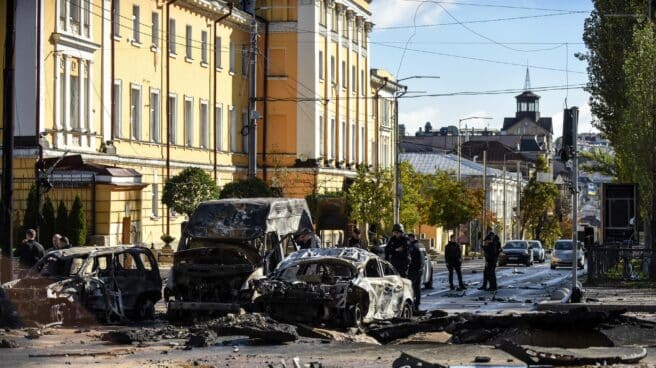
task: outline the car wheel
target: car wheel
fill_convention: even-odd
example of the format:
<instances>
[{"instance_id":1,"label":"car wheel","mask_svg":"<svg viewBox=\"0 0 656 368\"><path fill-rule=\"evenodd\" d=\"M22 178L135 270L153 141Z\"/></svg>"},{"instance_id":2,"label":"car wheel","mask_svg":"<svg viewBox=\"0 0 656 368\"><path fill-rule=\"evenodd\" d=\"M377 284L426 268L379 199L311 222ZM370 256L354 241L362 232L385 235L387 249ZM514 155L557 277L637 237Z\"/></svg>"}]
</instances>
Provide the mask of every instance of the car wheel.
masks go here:
<instances>
[{"instance_id":1,"label":"car wheel","mask_svg":"<svg viewBox=\"0 0 656 368\"><path fill-rule=\"evenodd\" d=\"M413 312L412 311L412 306L410 302L405 302L402 310L400 316L400 318L407 319L411 319L412 317Z\"/></svg>"},{"instance_id":2,"label":"car wheel","mask_svg":"<svg viewBox=\"0 0 656 368\"><path fill-rule=\"evenodd\" d=\"M556 266L552 264L551 266L550 264L550 268L553 270L557 269L556 268Z\"/></svg>"},{"instance_id":3,"label":"car wheel","mask_svg":"<svg viewBox=\"0 0 656 368\"><path fill-rule=\"evenodd\" d=\"M359 330L363 330L363 317L362 310L359 303L346 308L344 319L346 327L353 327Z\"/></svg>"},{"instance_id":4,"label":"car wheel","mask_svg":"<svg viewBox=\"0 0 656 368\"><path fill-rule=\"evenodd\" d=\"M155 309L153 301L149 297L144 296L139 299L135 306L134 313L134 318L138 320L149 320L154 318L155 313Z\"/></svg>"},{"instance_id":5,"label":"car wheel","mask_svg":"<svg viewBox=\"0 0 656 368\"><path fill-rule=\"evenodd\" d=\"M424 284L425 289L432 289L433 287L433 270L431 267L430 273L430 277L428 281Z\"/></svg>"}]
</instances>

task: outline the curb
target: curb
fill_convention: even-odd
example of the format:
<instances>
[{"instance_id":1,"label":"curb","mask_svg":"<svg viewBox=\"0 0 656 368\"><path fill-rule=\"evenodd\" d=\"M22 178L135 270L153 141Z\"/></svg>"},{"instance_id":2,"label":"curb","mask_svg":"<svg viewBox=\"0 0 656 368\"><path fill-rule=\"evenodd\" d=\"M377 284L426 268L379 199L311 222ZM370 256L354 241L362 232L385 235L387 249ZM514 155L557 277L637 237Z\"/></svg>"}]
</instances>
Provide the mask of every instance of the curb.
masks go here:
<instances>
[{"instance_id":1,"label":"curb","mask_svg":"<svg viewBox=\"0 0 656 368\"><path fill-rule=\"evenodd\" d=\"M605 312L616 311L637 312L652 313L656 313L656 305L652 304L640 305L642 304L616 304L618 303L601 304L579 303L563 304L559 302L550 302L539 303L536 308L539 311L547 311L558 312L567 311L579 308L587 308L591 311Z\"/></svg>"}]
</instances>

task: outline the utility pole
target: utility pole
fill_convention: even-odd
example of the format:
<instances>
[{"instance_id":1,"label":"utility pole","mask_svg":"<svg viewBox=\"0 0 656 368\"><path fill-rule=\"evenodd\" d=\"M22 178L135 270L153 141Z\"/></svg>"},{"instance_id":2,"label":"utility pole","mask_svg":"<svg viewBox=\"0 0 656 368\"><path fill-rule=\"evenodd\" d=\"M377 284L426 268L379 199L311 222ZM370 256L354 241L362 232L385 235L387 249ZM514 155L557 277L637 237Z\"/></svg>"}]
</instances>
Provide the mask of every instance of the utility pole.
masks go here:
<instances>
[{"instance_id":1,"label":"utility pole","mask_svg":"<svg viewBox=\"0 0 656 368\"><path fill-rule=\"evenodd\" d=\"M250 39L249 62L249 81L248 124L248 177L255 177L257 173L257 121L258 115L256 109L256 89L257 85L256 70L257 53L258 51L257 43L258 39L257 21L254 11L252 14L252 19Z\"/></svg>"},{"instance_id":2,"label":"utility pole","mask_svg":"<svg viewBox=\"0 0 656 368\"><path fill-rule=\"evenodd\" d=\"M571 114L572 124L572 151L571 156L573 161L572 172L573 172L572 179L572 235L573 247L572 270L572 285L570 297L570 302L572 302L577 285L577 281L578 245L578 238L577 233L578 223L577 219L578 209L578 164L577 141L578 117L578 107L572 107L564 112Z\"/></svg>"},{"instance_id":3,"label":"utility pole","mask_svg":"<svg viewBox=\"0 0 656 368\"><path fill-rule=\"evenodd\" d=\"M516 165L517 182L516 197L516 214L517 218L516 222L517 230L517 234L516 239L522 239L521 228L521 192L522 188L521 183L522 176L520 168L520 162L517 160Z\"/></svg>"},{"instance_id":4,"label":"utility pole","mask_svg":"<svg viewBox=\"0 0 656 368\"><path fill-rule=\"evenodd\" d=\"M400 205L402 193L402 187L400 181L400 172L399 161L400 145L399 124L398 119L399 115L398 104L398 99L407 93L407 86L402 91L394 93L394 109L395 119L394 126L395 134L394 132L395 140L395 155L394 164L395 168L394 181L394 223L400 223Z\"/></svg>"},{"instance_id":5,"label":"utility pole","mask_svg":"<svg viewBox=\"0 0 656 368\"><path fill-rule=\"evenodd\" d=\"M483 165L484 169L483 178L483 191L484 195L483 210L483 231L485 235L487 232L487 150L483 150Z\"/></svg>"},{"instance_id":6,"label":"utility pole","mask_svg":"<svg viewBox=\"0 0 656 368\"><path fill-rule=\"evenodd\" d=\"M506 157L504 153L503 174L503 224L502 239L502 243L505 244L506 238L506 217L507 213L506 196Z\"/></svg>"},{"instance_id":7,"label":"utility pole","mask_svg":"<svg viewBox=\"0 0 656 368\"><path fill-rule=\"evenodd\" d=\"M3 96L3 144L2 151L3 155L2 190L2 219L0 225L0 233L2 233L2 243L3 263L0 272L0 281L5 282L10 281L12 277L12 245L14 244L13 233L13 172L14 138L14 120L15 60L14 56L15 44L15 26L16 0L6 0L6 22L4 66L3 77L4 77Z\"/></svg>"}]
</instances>

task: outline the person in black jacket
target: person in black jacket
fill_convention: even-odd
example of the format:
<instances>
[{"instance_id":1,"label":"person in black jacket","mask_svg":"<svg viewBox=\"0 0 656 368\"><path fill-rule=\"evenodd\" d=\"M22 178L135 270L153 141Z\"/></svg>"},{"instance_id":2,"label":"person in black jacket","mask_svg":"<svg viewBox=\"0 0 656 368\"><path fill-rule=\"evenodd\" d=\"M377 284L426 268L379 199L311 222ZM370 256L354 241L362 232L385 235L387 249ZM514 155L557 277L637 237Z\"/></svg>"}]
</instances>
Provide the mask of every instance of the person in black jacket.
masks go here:
<instances>
[{"instance_id":1,"label":"person in black jacket","mask_svg":"<svg viewBox=\"0 0 656 368\"><path fill-rule=\"evenodd\" d=\"M391 263L401 276L407 278L408 276L408 269L410 261L409 244L408 238L404 234L404 230L402 224L394 224L392 231L392 236L388 241L385 247L385 259Z\"/></svg>"},{"instance_id":2,"label":"person in black jacket","mask_svg":"<svg viewBox=\"0 0 656 368\"><path fill-rule=\"evenodd\" d=\"M26 232L26 237L20 245L16 248L14 252L14 256L19 258L19 261L22 266L26 268L30 268L33 266L45 255L45 251L42 245L35 240L36 236L36 231L33 229L28 229Z\"/></svg>"},{"instance_id":3,"label":"person in black jacket","mask_svg":"<svg viewBox=\"0 0 656 368\"><path fill-rule=\"evenodd\" d=\"M483 245L483 249L485 260L485 267L483 280L483 284L480 290L497 291L496 268L498 257L501 251L501 246L499 237L494 232L490 231L484 240ZM489 288L487 288L488 282L489 284Z\"/></svg>"},{"instance_id":4,"label":"person in black jacket","mask_svg":"<svg viewBox=\"0 0 656 368\"><path fill-rule=\"evenodd\" d=\"M408 234L409 244L408 248L410 256L410 261L408 269L408 279L410 279L412 283L414 294L414 307L415 311L418 311L421 298L421 283L423 268L423 257L419 248L418 239L417 241L414 234Z\"/></svg>"},{"instance_id":5,"label":"person in black jacket","mask_svg":"<svg viewBox=\"0 0 656 368\"><path fill-rule=\"evenodd\" d=\"M466 288L463 282L461 269L462 261L462 253L461 246L455 240L455 235L451 235L450 240L447 244L445 248L445 261L449 274L449 279L450 289L453 290L455 289L453 281L453 274L455 270L458 278L459 286L459 290L465 290Z\"/></svg>"},{"instance_id":6,"label":"person in black jacket","mask_svg":"<svg viewBox=\"0 0 656 368\"><path fill-rule=\"evenodd\" d=\"M352 231L351 236L348 240L347 246L350 247L354 247L366 249L365 247L362 247L362 243L361 234L360 230L358 228L354 228Z\"/></svg>"}]
</instances>

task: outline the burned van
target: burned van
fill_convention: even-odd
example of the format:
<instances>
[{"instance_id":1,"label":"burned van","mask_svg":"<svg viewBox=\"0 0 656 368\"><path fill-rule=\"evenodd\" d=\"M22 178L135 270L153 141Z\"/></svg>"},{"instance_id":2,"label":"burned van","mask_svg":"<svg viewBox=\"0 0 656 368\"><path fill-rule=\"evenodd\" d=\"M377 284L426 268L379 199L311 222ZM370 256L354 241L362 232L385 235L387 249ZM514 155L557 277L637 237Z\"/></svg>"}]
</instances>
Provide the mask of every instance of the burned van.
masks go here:
<instances>
[{"instance_id":1,"label":"burned van","mask_svg":"<svg viewBox=\"0 0 656 368\"><path fill-rule=\"evenodd\" d=\"M297 250L292 236L303 228L313 228L310 215L305 199L267 198L252 198L248 199L226 199L203 202L191 216L183 232L168 280L165 296L168 302L168 317L173 320L186 319L197 314L219 314L238 311L251 301L252 293L249 282L254 279L261 278L273 271L286 255Z\"/></svg>"},{"instance_id":2,"label":"burned van","mask_svg":"<svg viewBox=\"0 0 656 368\"><path fill-rule=\"evenodd\" d=\"M147 248L127 246L111 246L109 247L77 247L52 251L46 254L24 277L2 285L4 296L14 310L2 312L16 314L24 323L28 321L47 322L68 322L84 320L117 321L125 318L140 319L152 318L154 314L154 305L161 297L162 282L157 263L151 251Z\"/></svg>"}]
</instances>

